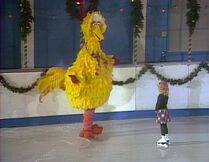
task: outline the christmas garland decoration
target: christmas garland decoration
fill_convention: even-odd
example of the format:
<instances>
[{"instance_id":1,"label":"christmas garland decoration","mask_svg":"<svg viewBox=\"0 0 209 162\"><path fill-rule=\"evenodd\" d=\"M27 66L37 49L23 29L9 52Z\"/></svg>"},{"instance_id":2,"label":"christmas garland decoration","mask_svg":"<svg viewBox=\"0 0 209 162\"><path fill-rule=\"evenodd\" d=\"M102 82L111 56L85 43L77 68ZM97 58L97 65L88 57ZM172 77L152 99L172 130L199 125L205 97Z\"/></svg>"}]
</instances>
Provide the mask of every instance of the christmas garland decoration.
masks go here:
<instances>
[{"instance_id":1,"label":"christmas garland decoration","mask_svg":"<svg viewBox=\"0 0 209 162\"><path fill-rule=\"evenodd\" d=\"M30 4L28 0L20 0L19 4L20 16L20 34L21 40L25 40L27 36L32 30L32 24L34 20L34 17L32 15L32 10Z\"/></svg>"},{"instance_id":2,"label":"christmas garland decoration","mask_svg":"<svg viewBox=\"0 0 209 162\"><path fill-rule=\"evenodd\" d=\"M199 14L200 8L200 4L197 3L197 0L187 0L187 8L188 10L186 14L187 19L186 24L188 25L189 31L188 48L188 62L190 63L192 60L192 36L194 32L194 30L196 26L197 21L199 21Z\"/></svg>"},{"instance_id":3,"label":"christmas garland decoration","mask_svg":"<svg viewBox=\"0 0 209 162\"><path fill-rule=\"evenodd\" d=\"M2 75L0 75L0 84L1 84L10 91L14 93L21 93L19 94L24 93L26 93L33 89L36 85L36 84L39 79L40 78L36 79L37 80L33 83L31 83L33 84L26 87L18 87L10 85ZM46 69L42 74L41 72L40 77L46 74L46 73L48 69Z\"/></svg>"},{"instance_id":4,"label":"christmas garland decoration","mask_svg":"<svg viewBox=\"0 0 209 162\"><path fill-rule=\"evenodd\" d=\"M97 11L97 7L99 2L99 0L89 0L89 4L88 8L86 12L93 11Z\"/></svg>"},{"instance_id":5,"label":"christmas garland decoration","mask_svg":"<svg viewBox=\"0 0 209 162\"><path fill-rule=\"evenodd\" d=\"M11 86L1 74L0 76L0 83L6 88L10 91L14 93L21 93L19 94L24 93L25 93L31 90L35 87L37 81L35 82L31 85L27 87L21 87Z\"/></svg>"},{"instance_id":6,"label":"christmas garland decoration","mask_svg":"<svg viewBox=\"0 0 209 162\"><path fill-rule=\"evenodd\" d=\"M141 0L133 0L131 1L132 9L132 20L134 27L134 33L135 37L139 37L139 35L142 31L144 23L144 17L142 12L143 8L143 4L142 4Z\"/></svg>"},{"instance_id":7,"label":"christmas garland decoration","mask_svg":"<svg viewBox=\"0 0 209 162\"><path fill-rule=\"evenodd\" d=\"M19 25L20 27L20 37L22 41L23 39L24 43L24 51L23 49L24 55L23 54L24 58L24 64L23 64L26 69L28 65L27 64L27 36L32 30L32 24L34 20L34 17L32 15L32 10L30 4L28 0L21 0L19 1L20 21Z\"/></svg>"},{"instance_id":8,"label":"christmas garland decoration","mask_svg":"<svg viewBox=\"0 0 209 162\"><path fill-rule=\"evenodd\" d=\"M138 39L137 38L141 36L139 35L142 31L144 23L143 21L144 19L142 11L143 9L143 5L141 1L142 0L133 0L131 1L132 9L132 13L131 11L132 16L132 20L134 28L134 32L133 49L133 62L134 64L138 64L137 58L138 54L137 52L138 42L137 44Z\"/></svg>"},{"instance_id":9,"label":"christmas garland decoration","mask_svg":"<svg viewBox=\"0 0 209 162\"><path fill-rule=\"evenodd\" d=\"M202 69L205 69L209 74L209 64L205 62L202 62L187 76L185 78L179 79L166 78L166 77L156 71L153 65L149 64L145 65L139 72L136 78L128 78L127 80L123 81L112 81L113 85L117 85L120 86L132 83L136 82L135 81L140 79L142 75L144 75L148 70L160 80L166 81L172 85L182 85L189 82L195 78ZM33 89L39 79L39 78L31 85L27 87L17 87L10 85L2 75L0 75L0 84L1 84L6 88L11 91L15 93L25 93ZM46 69L41 75L41 76L45 75L48 69Z\"/></svg>"},{"instance_id":10,"label":"christmas garland decoration","mask_svg":"<svg viewBox=\"0 0 209 162\"><path fill-rule=\"evenodd\" d=\"M192 35L194 32L194 30L196 26L197 21L199 21L199 17L200 5L197 1L198 0L187 0L187 8L188 10L186 14L187 19L186 24L188 25L189 31L189 36L193 36Z\"/></svg>"},{"instance_id":11,"label":"christmas garland decoration","mask_svg":"<svg viewBox=\"0 0 209 162\"><path fill-rule=\"evenodd\" d=\"M90 11L97 11L98 2L100 1L96 0L88 0L89 5L87 10L85 12L84 9L84 4L83 0L66 0L66 10L68 14L69 12L69 17L70 15L72 19L75 19L82 20L84 16L85 18L85 13L89 12Z\"/></svg>"}]
</instances>

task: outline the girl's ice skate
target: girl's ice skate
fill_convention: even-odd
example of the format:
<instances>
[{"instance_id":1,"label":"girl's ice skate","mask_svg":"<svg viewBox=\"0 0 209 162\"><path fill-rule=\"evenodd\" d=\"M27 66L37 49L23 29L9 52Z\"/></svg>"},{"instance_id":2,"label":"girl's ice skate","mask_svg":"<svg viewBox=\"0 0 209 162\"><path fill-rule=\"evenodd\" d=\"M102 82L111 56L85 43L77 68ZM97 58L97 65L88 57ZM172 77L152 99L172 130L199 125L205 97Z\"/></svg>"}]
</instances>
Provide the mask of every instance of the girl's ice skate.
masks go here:
<instances>
[{"instance_id":1,"label":"girl's ice skate","mask_svg":"<svg viewBox=\"0 0 209 162\"><path fill-rule=\"evenodd\" d=\"M165 136L166 141L168 144L168 145L172 144L170 142L170 140L167 134Z\"/></svg>"},{"instance_id":2,"label":"girl's ice skate","mask_svg":"<svg viewBox=\"0 0 209 162\"><path fill-rule=\"evenodd\" d=\"M161 139L160 138L157 142L157 146L160 147L168 148L168 142L166 140L165 136L162 136Z\"/></svg>"}]
</instances>

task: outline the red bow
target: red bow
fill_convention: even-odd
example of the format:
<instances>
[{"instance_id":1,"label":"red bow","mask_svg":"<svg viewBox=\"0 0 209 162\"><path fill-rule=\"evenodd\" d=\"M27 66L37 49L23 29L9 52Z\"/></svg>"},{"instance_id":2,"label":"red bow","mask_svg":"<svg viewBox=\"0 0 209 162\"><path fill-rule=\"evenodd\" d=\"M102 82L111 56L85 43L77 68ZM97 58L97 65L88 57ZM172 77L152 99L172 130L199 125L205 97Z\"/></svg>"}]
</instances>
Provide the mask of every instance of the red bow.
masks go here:
<instances>
[{"instance_id":1,"label":"red bow","mask_svg":"<svg viewBox=\"0 0 209 162\"><path fill-rule=\"evenodd\" d=\"M80 18L82 19L83 18L85 14L84 5L84 0L77 0L77 2L80 6Z\"/></svg>"}]
</instances>

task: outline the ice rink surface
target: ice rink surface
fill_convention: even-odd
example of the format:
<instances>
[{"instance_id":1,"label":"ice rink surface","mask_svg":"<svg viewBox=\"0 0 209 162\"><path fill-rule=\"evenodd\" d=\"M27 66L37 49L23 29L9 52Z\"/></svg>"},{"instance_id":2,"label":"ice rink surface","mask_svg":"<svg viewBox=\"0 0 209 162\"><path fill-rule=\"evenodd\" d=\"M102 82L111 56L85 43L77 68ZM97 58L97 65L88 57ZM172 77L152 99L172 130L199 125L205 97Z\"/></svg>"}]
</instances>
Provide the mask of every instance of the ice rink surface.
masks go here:
<instances>
[{"instance_id":1,"label":"ice rink surface","mask_svg":"<svg viewBox=\"0 0 209 162\"><path fill-rule=\"evenodd\" d=\"M104 127L104 132L94 140L90 142L78 138L82 123L49 125L28 127L8 128L4 128L0 129L0 162L209 162L209 116L204 117L196 116L194 117L180 117L172 118L172 121L168 125L171 144L168 149L159 148L156 146L156 142L160 137L160 129L154 118L144 119L113 120L111 121L99 121L98 123Z\"/></svg>"}]
</instances>

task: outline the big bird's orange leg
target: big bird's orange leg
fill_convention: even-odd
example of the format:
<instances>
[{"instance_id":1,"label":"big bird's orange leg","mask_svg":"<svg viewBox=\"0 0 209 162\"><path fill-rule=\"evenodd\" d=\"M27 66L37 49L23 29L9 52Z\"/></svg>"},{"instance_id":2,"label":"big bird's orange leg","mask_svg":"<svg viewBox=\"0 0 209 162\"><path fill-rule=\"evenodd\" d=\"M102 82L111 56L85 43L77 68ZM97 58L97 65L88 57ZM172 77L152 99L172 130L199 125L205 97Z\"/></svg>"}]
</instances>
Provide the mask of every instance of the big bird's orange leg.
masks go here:
<instances>
[{"instance_id":1,"label":"big bird's orange leg","mask_svg":"<svg viewBox=\"0 0 209 162\"><path fill-rule=\"evenodd\" d=\"M80 133L80 137L87 138L85 139L90 139L90 140L94 138L95 136L96 135L101 134L103 129L100 125L99 127L98 124L93 124L93 119L95 111L95 109L88 109L87 111L86 109L83 115L83 127L81 132Z\"/></svg>"}]
</instances>

